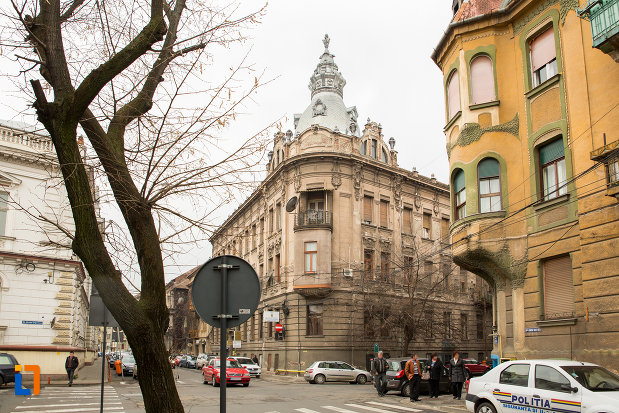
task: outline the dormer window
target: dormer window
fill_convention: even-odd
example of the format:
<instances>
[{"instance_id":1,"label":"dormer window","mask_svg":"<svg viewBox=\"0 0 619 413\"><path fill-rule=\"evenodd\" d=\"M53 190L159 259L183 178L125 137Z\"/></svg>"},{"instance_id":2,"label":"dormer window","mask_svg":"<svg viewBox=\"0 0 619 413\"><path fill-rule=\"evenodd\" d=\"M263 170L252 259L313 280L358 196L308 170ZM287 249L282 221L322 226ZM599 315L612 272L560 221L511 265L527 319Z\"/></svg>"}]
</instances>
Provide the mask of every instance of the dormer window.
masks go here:
<instances>
[{"instance_id":1,"label":"dormer window","mask_svg":"<svg viewBox=\"0 0 619 413\"><path fill-rule=\"evenodd\" d=\"M363 141L361 145L361 147L360 151L362 155L367 155L367 141Z\"/></svg>"},{"instance_id":2,"label":"dormer window","mask_svg":"<svg viewBox=\"0 0 619 413\"><path fill-rule=\"evenodd\" d=\"M377 159L377 141L373 139L371 141L371 156L373 159Z\"/></svg>"}]
</instances>

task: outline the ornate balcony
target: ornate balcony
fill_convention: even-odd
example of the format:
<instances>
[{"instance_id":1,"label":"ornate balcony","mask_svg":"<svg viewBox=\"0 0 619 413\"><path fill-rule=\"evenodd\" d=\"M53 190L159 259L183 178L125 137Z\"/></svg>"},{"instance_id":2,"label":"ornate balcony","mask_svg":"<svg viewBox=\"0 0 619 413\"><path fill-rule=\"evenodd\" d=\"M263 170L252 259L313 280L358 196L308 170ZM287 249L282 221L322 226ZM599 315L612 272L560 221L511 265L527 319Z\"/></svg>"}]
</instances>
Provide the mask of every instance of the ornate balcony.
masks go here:
<instances>
[{"instance_id":1,"label":"ornate balcony","mask_svg":"<svg viewBox=\"0 0 619 413\"><path fill-rule=\"evenodd\" d=\"M306 274L296 278L293 282L293 290L303 296L309 298L323 298L329 295L332 291L331 274Z\"/></svg>"},{"instance_id":2,"label":"ornate balcony","mask_svg":"<svg viewBox=\"0 0 619 413\"><path fill-rule=\"evenodd\" d=\"M615 61L619 62L619 0L589 0L582 9L578 10L579 15L583 18L591 22L591 29L592 33L593 47L600 49L603 52L610 55Z\"/></svg>"},{"instance_id":3,"label":"ornate balcony","mask_svg":"<svg viewBox=\"0 0 619 413\"><path fill-rule=\"evenodd\" d=\"M319 228L324 229L328 229L332 231L332 222L333 216L331 211L317 210L306 210L308 211L303 211L296 214L295 220L294 231Z\"/></svg>"}]
</instances>

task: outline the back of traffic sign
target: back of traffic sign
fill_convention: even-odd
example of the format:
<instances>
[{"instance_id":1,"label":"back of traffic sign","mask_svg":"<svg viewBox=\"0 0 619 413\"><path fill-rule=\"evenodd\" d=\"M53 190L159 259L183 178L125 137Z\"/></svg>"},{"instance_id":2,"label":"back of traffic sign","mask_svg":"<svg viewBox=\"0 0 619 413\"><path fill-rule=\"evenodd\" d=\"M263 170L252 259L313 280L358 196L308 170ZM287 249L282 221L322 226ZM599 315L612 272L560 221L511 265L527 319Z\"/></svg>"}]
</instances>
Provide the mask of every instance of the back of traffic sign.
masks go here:
<instances>
[{"instance_id":1,"label":"back of traffic sign","mask_svg":"<svg viewBox=\"0 0 619 413\"><path fill-rule=\"evenodd\" d=\"M221 317L227 317L227 328L238 326L248 320L255 311L260 301L260 284L258 276L252 266L244 260L238 257L229 255L224 255L210 259L201 267L193 281L191 294L194 307L201 319L214 327L221 328ZM222 272L224 265L227 270L227 297L222 297ZM226 308L222 310L222 300L225 300Z\"/></svg>"}]
</instances>

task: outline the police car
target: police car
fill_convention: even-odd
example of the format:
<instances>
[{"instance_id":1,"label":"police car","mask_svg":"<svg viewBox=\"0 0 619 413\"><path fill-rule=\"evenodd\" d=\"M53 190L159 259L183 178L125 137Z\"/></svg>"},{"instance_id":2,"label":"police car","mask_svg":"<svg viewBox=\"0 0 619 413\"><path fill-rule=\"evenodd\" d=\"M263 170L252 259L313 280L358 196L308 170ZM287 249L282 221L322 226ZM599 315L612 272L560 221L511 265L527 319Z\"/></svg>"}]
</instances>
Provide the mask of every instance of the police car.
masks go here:
<instances>
[{"instance_id":1,"label":"police car","mask_svg":"<svg viewBox=\"0 0 619 413\"><path fill-rule=\"evenodd\" d=\"M476 413L514 413L519 412L544 413L619 413L619 377L600 366L590 363L556 360L523 360L503 363L488 372L483 376L471 379L466 400L467 410Z\"/></svg>"}]
</instances>

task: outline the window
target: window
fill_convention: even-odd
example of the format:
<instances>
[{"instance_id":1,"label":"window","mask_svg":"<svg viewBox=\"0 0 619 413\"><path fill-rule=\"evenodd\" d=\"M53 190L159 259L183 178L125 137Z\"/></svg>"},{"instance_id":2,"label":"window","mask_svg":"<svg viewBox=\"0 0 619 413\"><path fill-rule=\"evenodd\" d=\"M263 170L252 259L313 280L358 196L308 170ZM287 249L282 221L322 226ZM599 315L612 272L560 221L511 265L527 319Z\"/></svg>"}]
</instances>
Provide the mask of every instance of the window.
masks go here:
<instances>
[{"instance_id":1,"label":"window","mask_svg":"<svg viewBox=\"0 0 619 413\"><path fill-rule=\"evenodd\" d=\"M535 370L535 388L554 391L569 393L571 392L571 387L570 381L554 368L543 365L536 365ZM565 389L561 386L568 386Z\"/></svg>"},{"instance_id":2,"label":"window","mask_svg":"<svg viewBox=\"0 0 619 413\"><path fill-rule=\"evenodd\" d=\"M270 210L269 208L269 234L272 234L274 231L274 211L272 207Z\"/></svg>"},{"instance_id":3,"label":"window","mask_svg":"<svg viewBox=\"0 0 619 413\"><path fill-rule=\"evenodd\" d=\"M476 317L476 338L479 339L483 339L484 337L484 326L483 313L481 312L477 312Z\"/></svg>"},{"instance_id":4,"label":"window","mask_svg":"<svg viewBox=\"0 0 619 413\"><path fill-rule=\"evenodd\" d=\"M280 254L277 254L275 257L275 278L278 283L281 282L281 271Z\"/></svg>"},{"instance_id":5,"label":"window","mask_svg":"<svg viewBox=\"0 0 619 413\"><path fill-rule=\"evenodd\" d=\"M425 261L424 264L424 274L426 277L430 277L432 275L433 269L433 262L431 261Z\"/></svg>"},{"instance_id":6,"label":"window","mask_svg":"<svg viewBox=\"0 0 619 413\"><path fill-rule=\"evenodd\" d=\"M368 249L364 250L364 270L366 275L372 277L373 277L373 258L374 252L371 250L366 250Z\"/></svg>"},{"instance_id":7,"label":"window","mask_svg":"<svg viewBox=\"0 0 619 413\"><path fill-rule=\"evenodd\" d=\"M412 212L413 214L412 208L403 207L403 212L402 219L403 217L402 226L402 232L406 234L412 234Z\"/></svg>"},{"instance_id":8,"label":"window","mask_svg":"<svg viewBox=\"0 0 619 413\"><path fill-rule=\"evenodd\" d=\"M555 39L553 27L551 27L537 36L530 43L530 48L531 68L533 87L540 85L553 76L558 73L556 57Z\"/></svg>"},{"instance_id":9,"label":"window","mask_svg":"<svg viewBox=\"0 0 619 413\"><path fill-rule=\"evenodd\" d=\"M451 312L445 311L447 312L443 312L443 321L444 331L446 335L447 339L452 337L451 318Z\"/></svg>"},{"instance_id":10,"label":"window","mask_svg":"<svg viewBox=\"0 0 619 413\"><path fill-rule=\"evenodd\" d=\"M261 246L264 242L264 218L260 218L260 244Z\"/></svg>"},{"instance_id":11,"label":"window","mask_svg":"<svg viewBox=\"0 0 619 413\"><path fill-rule=\"evenodd\" d=\"M462 339L467 340L468 338L468 315L461 312L460 317L460 327Z\"/></svg>"},{"instance_id":12,"label":"window","mask_svg":"<svg viewBox=\"0 0 619 413\"><path fill-rule=\"evenodd\" d=\"M364 327L365 337L367 337L371 338L375 336L374 324L374 320L369 310L365 310L364 313Z\"/></svg>"},{"instance_id":13,"label":"window","mask_svg":"<svg viewBox=\"0 0 619 413\"><path fill-rule=\"evenodd\" d=\"M268 336L269 338L273 338L273 323L271 322L269 322L267 323L268 327Z\"/></svg>"},{"instance_id":14,"label":"window","mask_svg":"<svg viewBox=\"0 0 619 413\"><path fill-rule=\"evenodd\" d=\"M363 141L361 145L360 151L362 155L367 155L367 141Z\"/></svg>"},{"instance_id":15,"label":"window","mask_svg":"<svg viewBox=\"0 0 619 413\"><path fill-rule=\"evenodd\" d=\"M245 254L248 254L250 250L250 241L249 232L247 229L244 234L245 242Z\"/></svg>"},{"instance_id":16,"label":"window","mask_svg":"<svg viewBox=\"0 0 619 413\"><path fill-rule=\"evenodd\" d=\"M606 162L607 184L608 187L612 187L618 185L619 185L619 153L614 154L616 155L610 157L608 161Z\"/></svg>"},{"instance_id":17,"label":"window","mask_svg":"<svg viewBox=\"0 0 619 413\"><path fill-rule=\"evenodd\" d=\"M485 55L480 55L472 59L470 64L471 86L471 92L472 104L479 104L489 102L496 100L495 93L495 89L493 69L493 64L491 59Z\"/></svg>"},{"instance_id":18,"label":"window","mask_svg":"<svg viewBox=\"0 0 619 413\"><path fill-rule=\"evenodd\" d=\"M503 384L519 386L528 387L528 382L530 366L529 364L512 364L500 373L500 378L499 382Z\"/></svg>"},{"instance_id":19,"label":"window","mask_svg":"<svg viewBox=\"0 0 619 413\"><path fill-rule=\"evenodd\" d=\"M384 200L380 200L380 226L383 227L387 228L388 226L388 219L389 201Z\"/></svg>"},{"instance_id":20,"label":"window","mask_svg":"<svg viewBox=\"0 0 619 413\"><path fill-rule=\"evenodd\" d=\"M451 119L460 111L460 106L459 83L459 77L458 72L454 70L452 74L451 74L447 83L447 91L448 113L448 118Z\"/></svg>"},{"instance_id":21,"label":"window","mask_svg":"<svg viewBox=\"0 0 619 413\"><path fill-rule=\"evenodd\" d=\"M415 262L413 258L413 257L408 256L404 256L404 267L403 269L407 278L407 281L410 283L413 273L414 275L415 269Z\"/></svg>"},{"instance_id":22,"label":"window","mask_svg":"<svg viewBox=\"0 0 619 413\"><path fill-rule=\"evenodd\" d=\"M441 241L445 243L449 243L449 235L450 237L449 230L449 219L443 218L441 220Z\"/></svg>"},{"instance_id":23,"label":"window","mask_svg":"<svg viewBox=\"0 0 619 413\"><path fill-rule=\"evenodd\" d=\"M389 268L390 254L388 253L382 252L381 255L381 277L383 281L387 281L389 278Z\"/></svg>"},{"instance_id":24,"label":"window","mask_svg":"<svg viewBox=\"0 0 619 413\"><path fill-rule=\"evenodd\" d=\"M372 222L373 210L373 198L369 196L364 196L363 201L363 222L367 224L371 224Z\"/></svg>"},{"instance_id":25,"label":"window","mask_svg":"<svg viewBox=\"0 0 619 413\"><path fill-rule=\"evenodd\" d=\"M265 265L261 264L259 266L259 274L261 278L263 277L264 273L264 266Z\"/></svg>"},{"instance_id":26,"label":"window","mask_svg":"<svg viewBox=\"0 0 619 413\"><path fill-rule=\"evenodd\" d=\"M261 311L259 314L259 339L263 339L264 335L264 327L263 314Z\"/></svg>"},{"instance_id":27,"label":"window","mask_svg":"<svg viewBox=\"0 0 619 413\"><path fill-rule=\"evenodd\" d=\"M422 234L422 238L427 239L431 239L431 214L429 213L425 213L424 211L423 216L423 223Z\"/></svg>"},{"instance_id":28,"label":"window","mask_svg":"<svg viewBox=\"0 0 619 413\"><path fill-rule=\"evenodd\" d=\"M251 240L252 250L256 248L256 224L252 225L252 233Z\"/></svg>"},{"instance_id":29,"label":"window","mask_svg":"<svg viewBox=\"0 0 619 413\"><path fill-rule=\"evenodd\" d=\"M251 326L249 336L249 341L254 340L255 340L255 329L256 321L255 317L251 317Z\"/></svg>"},{"instance_id":30,"label":"window","mask_svg":"<svg viewBox=\"0 0 619 413\"><path fill-rule=\"evenodd\" d=\"M544 200L550 200L567 193L566 179L566 170L563 141L561 138L556 140L539 148L539 154L541 174L541 188Z\"/></svg>"},{"instance_id":31,"label":"window","mask_svg":"<svg viewBox=\"0 0 619 413\"><path fill-rule=\"evenodd\" d=\"M371 156L373 159L377 159L377 140L372 139L371 142Z\"/></svg>"},{"instance_id":32,"label":"window","mask_svg":"<svg viewBox=\"0 0 619 413\"><path fill-rule=\"evenodd\" d=\"M316 273L317 251L317 242L305 242L304 246L305 254L305 273Z\"/></svg>"},{"instance_id":33,"label":"window","mask_svg":"<svg viewBox=\"0 0 619 413\"><path fill-rule=\"evenodd\" d=\"M310 336L315 335L323 335L323 304L311 304L307 306L307 314L306 335Z\"/></svg>"},{"instance_id":34,"label":"window","mask_svg":"<svg viewBox=\"0 0 619 413\"><path fill-rule=\"evenodd\" d=\"M545 317L547 319L552 319L568 317L572 317L574 310L574 291L571 260L569 256L563 256L546 260L542 263L543 269L543 278Z\"/></svg>"},{"instance_id":35,"label":"window","mask_svg":"<svg viewBox=\"0 0 619 413\"><path fill-rule=\"evenodd\" d=\"M449 263L445 262L442 265L442 280L443 288L449 288L449 276L451 271L451 267Z\"/></svg>"},{"instance_id":36,"label":"window","mask_svg":"<svg viewBox=\"0 0 619 413\"><path fill-rule=\"evenodd\" d=\"M382 162L387 163L388 161L388 157L387 152L383 147L382 152L382 159L381 157Z\"/></svg>"},{"instance_id":37,"label":"window","mask_svg":"<svg viewBox=\"0 0 619 413\"><path fill-rule=\"evenodd\" d=\"M500 167L498 161L492 158L488 158L481 161L478 165L479 193L480 211L482 213L500 211L502 207L501 202L500 175Z\"/></svg>"},{"instance_id":38,"label":"window","mask_svg":"<svg viewBox=\"0 0 619 413\"><path fill-rule=\"evenodd\" d=\"M466 215L466 197L465 178L464 171L458 169L454 176L453 182L454 192L454 200L455 218L456 220L464 218Z\"/></svg>"},{"instance_id":39,"label":"window","mask_svg":"<svg viewBox=\"0 0 619 413\"><path fill-rule=\"evenodd\" d=\"M282 210L281 203L277 203L276 206L276 229L277 231L281 230L282 226L281 222L282 214Z\"/></svg>"}]
</instances>

